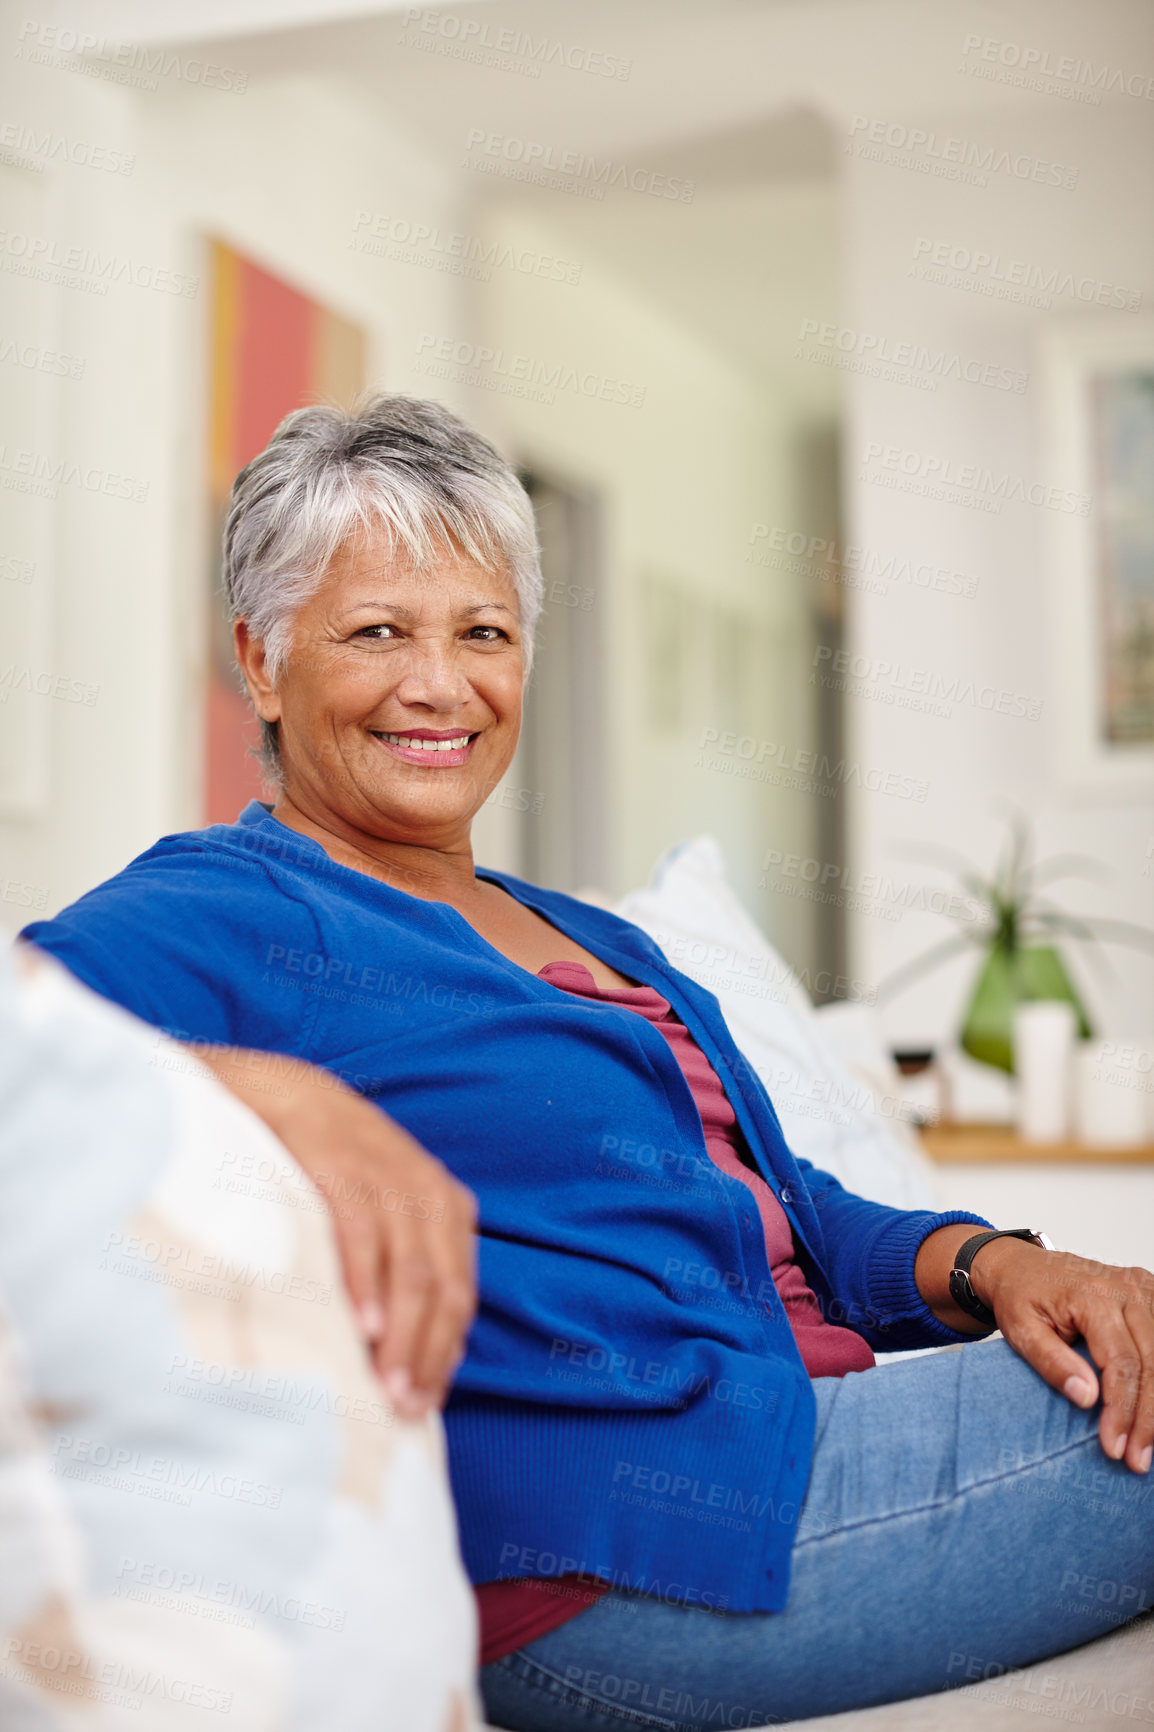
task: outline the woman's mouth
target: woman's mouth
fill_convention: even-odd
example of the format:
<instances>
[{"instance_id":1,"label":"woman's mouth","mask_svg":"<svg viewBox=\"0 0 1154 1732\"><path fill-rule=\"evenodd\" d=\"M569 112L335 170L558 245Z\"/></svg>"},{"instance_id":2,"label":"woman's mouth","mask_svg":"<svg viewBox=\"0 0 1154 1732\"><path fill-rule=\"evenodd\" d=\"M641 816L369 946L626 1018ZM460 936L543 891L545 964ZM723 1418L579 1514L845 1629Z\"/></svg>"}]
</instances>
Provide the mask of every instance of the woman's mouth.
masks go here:
<instances>
[{"instance_id":1,"label":"woman's mouth","mask_svg":"<svg viewBox=\"0 0 1154 1732\"><path fill-rule=\"evenodd\" d=\"M373 736L397 759L423 767L440 769L459 766L467 762L478 734L461 730L441 733L430 730L418 730L411 733L374 732Z\"/></svg>"}]
</instances>

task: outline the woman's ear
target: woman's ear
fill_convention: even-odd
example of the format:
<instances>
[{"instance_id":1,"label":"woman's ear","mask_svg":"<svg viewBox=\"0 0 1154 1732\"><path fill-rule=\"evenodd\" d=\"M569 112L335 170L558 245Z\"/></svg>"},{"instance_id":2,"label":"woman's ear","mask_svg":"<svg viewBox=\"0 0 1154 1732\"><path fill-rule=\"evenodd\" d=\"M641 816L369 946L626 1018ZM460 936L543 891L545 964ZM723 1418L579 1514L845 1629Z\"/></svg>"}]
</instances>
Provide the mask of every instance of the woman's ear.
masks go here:
<instances>
[{"instance_id":1,"label":"woman's ear","mask_svg":"<svg viewBox=\"0 0 1154 1732\"><path fill-rule=\"evenodd\" d=\"M268 675L264 640L251 636L246 621L239 619L234 623L233 632L236 659L246 683L250 697L259 718L268 723L276 723L281 717L281 706L278 692Z\"/></svg>"}]
</instances>

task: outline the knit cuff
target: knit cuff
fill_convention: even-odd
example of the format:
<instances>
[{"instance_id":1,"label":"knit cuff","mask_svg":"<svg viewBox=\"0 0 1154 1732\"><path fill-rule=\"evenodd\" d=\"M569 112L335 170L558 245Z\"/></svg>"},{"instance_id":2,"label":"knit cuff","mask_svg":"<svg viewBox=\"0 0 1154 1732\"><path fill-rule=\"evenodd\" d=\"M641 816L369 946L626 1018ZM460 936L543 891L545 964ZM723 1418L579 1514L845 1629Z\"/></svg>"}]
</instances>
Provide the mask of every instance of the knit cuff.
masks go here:
<instances>
[{"instance_id":1,"label":"knit cuff","mask_svg":"<svg viewBox=\"0 0 1154 1732\"><path fill-rule=\"evenodd\" d=\"M877 1321L875 1328L882 1340L892 1333L892 1347L952 1345L974 1340L975 1336L954 1330L937 1318L920 1294L914 1275L917 1253L925 1239L940 1228L955 1223L972 1223L978 1229L992 1227L992 1223L968 1211L953 1210L935 1214L927 1211L903 1211L897 1219L886 1224L872 1246L869 1257L870 1309Z\"/></svg>"}]
</instances>

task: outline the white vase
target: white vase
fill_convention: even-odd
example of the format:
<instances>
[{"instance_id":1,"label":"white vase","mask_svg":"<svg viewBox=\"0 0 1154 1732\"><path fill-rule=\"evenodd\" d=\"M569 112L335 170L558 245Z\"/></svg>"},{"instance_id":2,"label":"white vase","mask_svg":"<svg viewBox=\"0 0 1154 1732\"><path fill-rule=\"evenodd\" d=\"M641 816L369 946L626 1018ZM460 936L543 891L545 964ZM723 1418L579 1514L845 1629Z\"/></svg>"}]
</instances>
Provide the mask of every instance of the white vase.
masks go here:
<instances>
[{"instance_id":1,"label":"white vase","mask_svg":"<svg viewBox=\"0 0 1154 1732\"><path fill-rule=\"evenodd\" d=\"M1021 1003L1014 1010L1012 1036L1015 1071L1018 1081L1017 1121L1019 1133L1024 1141L1046 1143L1063 1141L1070 1133L1071 1069L1077 1022L1076 1013L1070 1002L1041 1000Z\"/></svg>"}]
</instances>

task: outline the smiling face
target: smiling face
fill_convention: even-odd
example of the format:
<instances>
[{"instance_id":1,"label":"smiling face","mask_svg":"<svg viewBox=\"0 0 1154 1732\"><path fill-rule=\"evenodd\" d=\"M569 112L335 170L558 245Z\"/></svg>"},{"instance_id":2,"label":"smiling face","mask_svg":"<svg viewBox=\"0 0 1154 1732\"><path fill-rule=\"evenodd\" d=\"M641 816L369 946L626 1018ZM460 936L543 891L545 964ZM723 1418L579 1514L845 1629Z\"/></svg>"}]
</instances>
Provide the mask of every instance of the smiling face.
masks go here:
<instances>
[{"instance_id":1,"label":"smiling face","mask_svg":"<svg viewBox=\"0 0 1154 1732\"><path fill-rule=\"evenodd\" d=\"M262 646L238 623L236 648L259 716L278 725L285 798L315 823L348 841L390 841L450 850L467 844L470 821L511 763L520 727L524 666L517 597L512 580L448 549L425 571L394 561L381 540L361 538L347 542L332 561L318 590L293 618L288 659L274 683L267 678Z\"/></svg>"}]
</instances>

